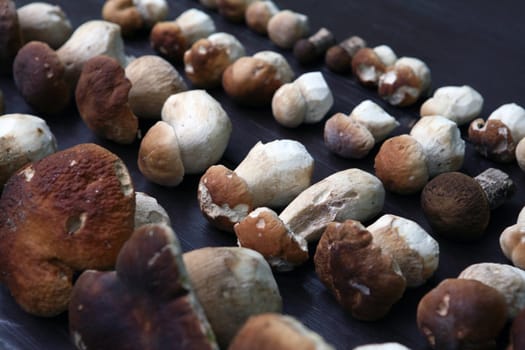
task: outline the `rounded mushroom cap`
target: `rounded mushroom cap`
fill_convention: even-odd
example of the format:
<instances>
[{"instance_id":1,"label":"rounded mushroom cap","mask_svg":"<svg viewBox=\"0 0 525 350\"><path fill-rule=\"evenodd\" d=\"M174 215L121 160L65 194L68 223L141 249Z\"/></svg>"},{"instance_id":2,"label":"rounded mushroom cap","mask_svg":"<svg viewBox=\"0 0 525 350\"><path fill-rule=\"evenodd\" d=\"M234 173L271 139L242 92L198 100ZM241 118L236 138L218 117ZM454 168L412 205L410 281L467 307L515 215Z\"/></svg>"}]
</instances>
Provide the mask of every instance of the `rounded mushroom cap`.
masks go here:
<instances>
[{"instance_id":1,"label":"rounded mushroom cap","mask_svg":"<svg viewBox=\"0 0 525 350\"><path fill-rule=\"evenodd\" d=\"M482 155L492 160L499 162L511 162L515 160L516 156L516 143L512 136L510 129L500 120L494 119L490 119L485 122L483 119L479 118L471 122L468 131L468 138L478 152Z\"/></svg>"},{"instance_id":2,"label":"rounded mushroom cap","mask_svg":"<svg viewBox=\"0 0 525 350\"><path fill-rule=\"evenodd\" d=\"M394 129L400 125L396 119L377 104L370 100L364 100L355 107L350 114L350 118L354 119L366 127L374 137L375 143L378 143L384 140Z\"/></svg>"},{"instance_id":3,"label":"rounded mushroom cap","mask_svg":"<svg viewBox=\"0 0 525 350\"><path fill-rule=\"evenodd\" d=\"M166 0L134 0L134 4L141 15L143 21L146 28L150 28L156 23L165 20L167 17L169 12L169 8L168 4Z\"/></svg>"},{"instance_id":4,"label":"rounded mushroom cap","mask_svg":"<svg viewBox=\"0 0 525 350\"><path fill-rule=\"evenodd\" d=\"M179 144L174 130L167 122L159 121L148 130L141 142L138 155L138 166L141 173L149 180L155 183L165 186L176 186L182 182L184 175L184 167L182 160Z\"/></svg>"},{"instance_id":5,"label":"rounded mushroom cap","mask_svg":"<svg viewBox=\"0 0 525 350\"><path fill-rule=\"evenodd\" d=\"M282 299L276 282L269 265L264 259L262 255L250 249L235 247L208 247L186 252L183 256L184 263L198 299L202 306L220 345L225 349L235 335L250 316L271 312L277 313L282 312Z\"/></svg>"},{"instance_id":6,"label":"rounded mushroom cap","mask_svg":"<svg viewBox=\"0 0 525 350\"><path fill-rule=\"evenodd\" d=\"M269 0L263 1L256 1L251 3L246 9L245 15L246 25L251 29L261 34L267 34L267 28L269 20L276 14L280 11L273 1Z\"/></svg>"},{"instance_id":7,"label":"rounded mushroom cap","mask_svg":"<svg viewBox=\"0 0 525 350\"><path fill-rule=\"evenodd\" d=\"M272 113L276 121L280 124L286 127L293 128L297 127L303 123L305 119L307 108L307 103L298 85L293 83L288 83L279 87L275 92L273 96L271 105L272 109Z\"/></svg>"},{"instance_id":8,"label":"rounded mushroom cap","mask_svg":"<svg viewBox=\"0 0 525 350\"><path fill-rule=\"evenodd\" d=\"M0 36L0 73L10 74L14 59L18 51L23 46L23 41L15 2L10 0L5 0L0 3L0 33L3 33Z\"/></svg>"},{"instance_id":9,"label":"rounded mushroom cap","mask_svg":"<svg viewBox=\"0 0 525 350\"><path fill-rule=\"evenodd\" d=\"M423 148L419 142L409 135L403 134L387 139L381 146L375 158L374 165L376 175L383 183L386 189L393 192L401 194L411 194L420 191L428 181L429 176L426 157Z\"/></svg>"},{"instance_id":10,"label":"rounded mushroom cap","mask_svg":"<svg viewBox=\"0 0 525 350\"><path fill-rule=\"evenodd\" d=\"M353 58L357 52L362 48L366 47L367 43L361 37L357 36L351 36L338 44L328 49L325 55L325 63L330 70L334 72L342 74L350 72L352 69L352 64Z\"/></svg>"},{"instance_id":11,"label":"rounded mushroom cap","mask_svg":"<svg viewBox=\"0 0 525 350\"><path fill-rule=\"evenodd\" d=\"M57 151L57 145L55 137L44 120L36 116L25 114L7 114L0 117L0 190L10 177L25 164L39 160Z\"/></svg>"},{"instance_id":12,"label":"rounded mushroom cap","mask_svg":"<svg viewBox=\"0 0 525 350\"><path fill-rule=\"evenodd\" d=\"M17 9L20 27L25 42L34 41L39 41L47 43L51 48L56 49L62 45L69 37L73 31L72 26L67 16L61 8L57 6L42 2L33 2Z\"/></svg>"},{"instance_id":13,"label":"rounded mushroom cap","mask_svg":"<svg viewBox=\"0 0 525 350\"><path fill-rule=\"evenodd\" d=\"M85 63L75 91L77 107L83 120L92 131L104 138L123 144L130 144L136 139L138 130L138 119L133 113L128 102L128 95L131 88L131 83L125 76L125 72L117 60L108 56L96 56Z\"/></svg>"},{"instance_id":14,"label":"rounded mushroom cap","mask_svg":"<svg viewBox=\"0 0 525 350\"><path fill-rule=\"evenodd\" d=\"M383 252L380 246L374 244L372 235L360 222L352 220L347 220L342 223L333 222L328 225L321 237L315 253L314 260L316 273L325 286L331 290L340 305L354 317L361 320L376 320L385 316L393 304L399 300L405 291L406 282L397 264L390 254Z\"/></svg>"},{"instance_id":15,"label":"rounded mushroom cap","mask_svg":"<svg viewBox=\"0 0 525 350\"><path fill-rule=\"evenodd\" d=\"M134 228L136 229L140 227L149 224L163 224L171 227L171 222L168 214L165 209L161 206L155 198L143 192L136 192L135 203L136 203L135 210L135 215Z\"/></svg>"},{"instance_id":16,"label":"rounded mushroom cap","mask_svg":"<svg viewBox=\"0 0 525 350\"><path fill-rule=\"evenodd\" d=\"M306 36L309 31L309 20L306 15L294 12L290 10L283 10L272 16L268 23L267 28L268 35L270 39L274 44L283 49L291 49L298 40Z\"/></svg>"},{"instance_id":17,"label":"rounded mushroom cap","mask_svg":"<svg viewBox=\"0 0 525 350\"><path fill-rule=\"evenodd\" d=\"M219 102L204 90L192 90L178 93L170 96L163 105L161 114L162 120L171 125L175 132L181 153L182 161L186 174L198 174L203 172L209 167L220 160L229 142L232 129L231 121Z\"/></svg>"},{"instance_id":18,"label":"rounded mushroom cap","mask_svg":"<svg viewBox=\"0 0 525 350\"><path fill-rule=\"evenodd\" d=\"M108 150L94 144L81 144L52 154L36 162L26 165L11 177L5 185L0 202L0 228L2 235L0 242L0 262L2 278L17 302L29 313L42 316L54 316L67 309L75 273L88 269L108 269L114 266L118 252L133 231L135 208L135 194L131 178L122 160Z\"/></svg>"},{"instance_id":19,"label":"rounded mushroom cap","mask_svg":"<svg viewBox=\"0 0 525 350\"><path fill-rule=\"evenodd\" d=\"M308 258L308 251L307 242L301 237L294 235L273 210L265 207L259 207L253 211L233 227L237 237L239 246L252 249L262 254L272 267L279 271L288 271L305 262Z\"/></svg>"},{"instance_id":20,"label":"rounded mushroom cap","mask_svg":"<svg viewBox=\"0 0 525 350\"><path fill-rule=\"evenodd\" d=\"M230 350L242 350L246 349L259 350L269 349L278 350L313 349L320 350L335 350L332 346L327 344L321 336L305 327L301 322L290 316L274 313L267 313L250 317L237 334L228 348Z\"/></svg>"},{"instance_id":21,"label":"rounded mushroom cap","mask_svg":"<svg viewBox=\"0 0 525 350\"><path fill-rule=\"evenodd\" d=\"M474 240L480 238L488 225L490 218L490 207L485 193L479 183L469 176L459 172L447 172L439 175L429 181L422 191L421 196L421 204L424 214L433 230L437 234L454 240L465 241Z\"/></svg>"},{"instance_id":22,"label":"rounded mushroom cap","mask_svg":"<svg viewBox=\"0 0 525 350\"><path fill-rule=\"evenodd\" d=\"M506 228L501 234L499 240L500 247L505 256L516 266L522 269L525 269L525 226L521 223L517 223Z\"/></svg>"},{"instance_id":23,"label":"rounded mushroom cap","mask_svg":"<svg viewBox=\"0 0 525 350\"><path fill-rule=\"evenodd\" d=\"M344 158L360 159L366 157L375 144L374 138L372 134L365 125L342 113L337 113L326 121L324 129L324 143L330 151Z\"/></svg>"},{"instance_id":24,"label":"rounded mushroom cap","mask_svg":"<svg viewBox=\"0 0 525 350\"><path fill-rule=\"evenodd\" d=\"M461 279L445 279L435 288L429 292L420 300L417 310L417 323L420 330L426 337L432 348L443 349L489 348L494 345L495 340L504 326L507 319L506 303L502 294L493 288L475 280Z\"/></svg>"},{"instance_id":25,"label":"rounded mushroom cap","mask_svg":"<svg viewBox=\"0 0 525 350\"><path fill-rule=\"evenodd\" d=\"M525 109L515 103L509 103L503 105L499 107L495 110L489 115L488 120L499 120L508 127L512 135L512 138L516 144L525 137Z\"/></svg>"},{"instance_id":26,"label":"rounded mushroom cap","mask_svg":"<svg viewBox=\"0 0 525 350\"><path fill-rule=\"evenodd\" d=\"M187 90L187 86L179 72L166 60L156 55L147 55L134 59L125 69L125 74L131 83L131 88L128 95L128 101L133 112L137 117L142 118L160 119L163 103L173 94Z\"/></svg>"},{"instance_id":27,"label":"rounded mushroom cap","mask_svg":"<svg viewBox=\"0 0 525 350\"><path fill-rule=\"evenodd\" d=\"M105 20L119 25L123 36L129 36L133 34L144 26L142 17L133 0L106 0L102 8L102 18Z\"/></svg>"},{"instance_id":28,"label":"rounded mushroom cap","mask_svg":"<svg viewBox=\"0 0 525 350\"><path fill-rule=\"evenodd\" d=\"M219 14L229 20L237 22L244 20L247 7L252 3L257 0L217 0L216 3Z\"/></svg>"},{"instance_id":29,"label":"rounded mushroom cap","mask_svg":"<svg viewBox=\"0 0 525 350\"><path fill-rule=\"evenodd\" d=\"M251 57L262 60L270 64L275 67L277 71L278 77L283 83L287 83L291 82L294 78L295 74L289 63L283 55L277 52L269 50L264 50L256 53Z\"/></svg>"},{"instance_id":30,"label":"rounded mushroom cap","mask_svg":"<svg viewBox=\"0 0 525 350\"><path fill-rule=\"evenodd\" d=\"M150 43L153 49L163 57L171 62L179 63L183 58L184 52L191 44L184 36L181 28L177 22L173 21L160 21L154 25L150 33Z\"/></svg>"},{"instance_id":31,"label":"rounded mushroom cap","mask_svg":"<svg viewBox=\"0 0 525 350\"><path fill-rule=\"evenodd\" d=\"M66 78L65 67L56 53L46 43L34 41L23 46L18 52L13 64L13 75L15 83L18 89L26 102L39 112L46 114L54 114L63 111L70 102L71 98L71 87Z\"/></svg>"}]
</instances>

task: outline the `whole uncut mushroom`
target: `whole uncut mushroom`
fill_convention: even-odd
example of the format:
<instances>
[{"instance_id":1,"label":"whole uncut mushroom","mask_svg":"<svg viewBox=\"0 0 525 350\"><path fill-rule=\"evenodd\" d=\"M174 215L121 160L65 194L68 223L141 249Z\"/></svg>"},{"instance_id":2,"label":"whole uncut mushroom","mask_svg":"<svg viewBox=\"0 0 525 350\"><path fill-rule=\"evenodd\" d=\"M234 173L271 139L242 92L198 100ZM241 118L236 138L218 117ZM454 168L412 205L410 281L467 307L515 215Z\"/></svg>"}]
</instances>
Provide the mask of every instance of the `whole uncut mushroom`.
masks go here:
<instances>
[{"instance_id":1,"label":"whole uncut mushroom","mask_svg":"<svg viewBox=\"0 0 525 350\"><path fill-rule=\"evenodd\" d=\"M360 37L355 35L347 38L335 45L331 47L326 51L325 58L325 63L328 69L339 74L345 74L352 71L352 62L353 58L360 49L366 47L367 45L366 41Z\"/></svg>"},{"instance_id":2,"label":"whole uncut mushroom","mask_svg":"<svg viewBox=\"0 0 525 350\"><path fill-rule=\"evenodd\" d=\"M220 15L227 19L231 21L238 22L245 20L245 14L248 7L253 3L258 0L216 0L216 6L218 11Z\"/></svg>"},{"instance_id":3,"label":"whole uncut mushroom","mask_svg":"<svg viewBox=\"0 0 525 350\"><path fill-rule=\"evenodd\" d=\"M519 213L516 224L506 227L500 235L499 242L501 250L506 257L516 266L521 269L525 269L525 207Z\"/></svg>"},{"instance_id":4,"label":"whole uncut mushroom","mask_svg":"<svg viewBox=\"0 0 525 350\"><path fill-rule=\"evenodd\" d=\"M169 10L168 4L166 0L106 0L102 8L102 19L118 24L121 28L123 36L131 36L141 29L150 28L156 23L165 20L168 14Z\"/></svg>"},{"instance_id":5,"label":"whole uncut mushroom","mask_svg":"<svg viewBox=\"0 0 525 350\"><path fill-rule=\"evenodd\" d=\"M267 30L268 23L271 18L280 11L277 6L273 1L269 0L265 0L263 1L257 1L253 2L246 8L245 17L246 25L251 29L260 34L266 35L268 33Z\"/></svg>"},{"instance_id":6,"label":"whole uncut mushroom","mask_svg":"<svg viewBox=\"0 0 525 350\"><path fill-rule=\"evenodd\" d=\"M281 10L270 18L268 22L267 29L268 36L275 45L282 49L292 49L295 43L299 40L307 35L310 29L308 16L289 10Z\"/></svg>"},{"instance_id":7,"label":"whole uncut mushroom","mask_svg":"<svg viewBox=\"0 0 525 350\"><path fill-rule=\"evenodd\" d=\"M294 56L301 64L305 65L312 64L324 56L326 51L335 44L335 36L331 31L324 27L322 27L315 33L307 38L300 39L294 44L293 51Z\"/></svg>"},{"instance_id":8,"label":"whole uncut mushroom","mask_svg":"<svg viewBox=\"0 0 525 350\"><path fill-rule=\"evenodd\" d=\"M158 203L157 199L150 195L146 193L142 192L136 192L135 201L135 215L134 228L136 229L142 226L149 224L164 224L171 227L171 221L169 216L166 210Z\"/></svg>"}]
</instances>

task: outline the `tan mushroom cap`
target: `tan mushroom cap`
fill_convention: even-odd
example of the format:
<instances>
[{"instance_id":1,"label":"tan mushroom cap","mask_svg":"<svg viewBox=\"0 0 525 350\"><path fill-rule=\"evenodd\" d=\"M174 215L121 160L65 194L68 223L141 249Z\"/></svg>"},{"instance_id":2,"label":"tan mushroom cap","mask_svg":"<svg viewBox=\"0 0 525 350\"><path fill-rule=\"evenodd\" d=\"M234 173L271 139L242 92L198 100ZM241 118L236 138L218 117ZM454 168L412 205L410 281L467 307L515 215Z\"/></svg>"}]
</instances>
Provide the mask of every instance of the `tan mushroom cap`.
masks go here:
<instances>
[{"instance_id":1,"label":"tan mushroom cap","mask_svg":"<svg viewBox=\"0 0 525 350\"><path fill-rule=\"evenodd\" d=\"M351 60L352 72L361 84L369 87L373 87L377 86L380 76L387 70L387 66L373 48L367 47L363 47L356 51Z\"/></svg>"},{"instance_id":2,"label":"tan mushroom cap","mask_svg":"<svg viewBox=\"0 0 525 350\"><path fill-rule=\"evenodd\" d=\"M269 0L263 1L257 1L253 2L246 8L245 15L246 25L251 29L261 34L267 34L267 28L269 20L276 14L279 10L273 1Z\"/></svg>"},{"instance_id":3,"label":"tan mushroom cap","mask_svg":"<svg viewBox=\"0 0 525 350\"><path fill-rule=\"evenodd\" d=\"M489 159L499 162L513 162L516 158L516 149L517 145L512 136L511 130L501 120L495 119L489 119L485 122L481 117L471 122L468 129L468 138L478 152Z\"/></svg>"},{"instance_id":4,"label":"tan mushroom cap","mask_svg":"<svg viewBox=\"0 0 525 350\"><path fill-rule=\"evenodd\" d=\"M293 269L294 267L303 263L308 259L308 251L307 242L301 237L294 235L273 210L265 207L261 207L256 209L234 226L234 231L237 236L239 246L252 249L262 254L272 267L279 271L285 271Z\"/></svg>"},{"instance_id":5,"label":"tan mushroom cap","mask_svg":"<svg viewBox=\"0 0 525 350\"><path fill-rule=\"evenodd\" d=\"M107 21L118 24L121 29L122 35L127 36L132 34L143 27L144 23L142 17L133 0L106 0L102 9L102 18Z\"/></svg>"},{"instance_id":6,"label":"tan mushroom cap","mask_svg":"<svg viewBox=\"0 0 525 350\"><path fill-rule=\"evenodd\" d=\"M306 15L286 9L279 12L272 16L268 22L267 28L267 32L270 39L274 44L283 49L291 49L297 41L306 36L310 30L309 19Z\"/></svg>"},{"instance_id":7,"label":"tan mushroom cap","mask_svg":"<svg viewBox=\"0 0 525 350\"><path fill-rule=\"evenodd\" d=\"M65 67L58 56L55 51L46 44L42 42L32 41L21 48L14 61L13 68L13 74L16 86L27 103L32 106L35 110L45 114L54 114L63 111L70 102L71 98L71 87L66 80L65 73Z\"/></svg>"},{"instance_id":8,"label":"tan mushroom cap","mask_svg":"<svg viewBox=\"0 0 525 350\"><path fill-rule=\"evenodd\" d=\"M505 256L516 266L522 269L525 269L525 225L518 223L506 228L501 234L499 239L500 247Z\"/></svg>"},{"instance_id":9,"label":"tan mushroom cap","mask_svg":"<svg viewBox=\"0 0 525 350\"><path fill-rule=\"evenodd\" d=\"M393 192L401 194L411 194L420 191L428 181L429 177L426 158L423 148L414 138L409 135L404 134L387 139L381 146L375 158L374 166L376 175L383 183L386 189Z\"/></svg>"},{"instance_id":10,"label":"tan mushroom cap","mask_svg":"<svg viewBox=\"0 0 525 350\"><path fill-rule=\"evenodd\" d=\"M334 153L344 158L360 159L366 157L375 144L374 136L363 124L348 116L342 113L337 113L326 121L324 129L324 142L328 149Z\"/></svg>"},{"instance_id":11,"label":"tan mushroom cap","mask_svg":"<svg viewBox=\"0 0 525 350\"><path fill-rule=\"evenodd\" d=\"M150 33L150 41L152 48L169 61L178 62L182 60L185 51L191 44L183 35L181 27L175 21L161 21L154 25Z\"/></svg>"},{"instance_id":12,"label":"tan mushroom cap","mask_svg":"<svg viewBox=\"0 0 525 350\"><path fill-rule=\"evenodd\" d=\"M131 88L131 83L125 76L124 70L116 59L106 56L96 56L85 63L75 91L77 105L80 115L88 127L94 132L100 136L118 143L127 144L131 143L136 139L138 130L138 119L133 113L128 102L128 95Z\"/></svg>"},{"instance_id":13,"label":"tan mushroom cap","mask_svg":"<svg viewBox=\"0 0 525 350\"><path fill-rule=\"evenodd\" d=\"M5 185L0 202L0 262L2 279L19 305L29 313L42 316L54 316L67 309L75 273L88 269L109 269L113 267L118 253L123 244L130 236L134 228L135 196L132 181L124 163L114 153L94 144L81 144L56 153L24 167L12 176Z\"/></svg>"},{"instance_id":14,"label":"tan mushroom cap","mask_svg":"<svg viewBox=\"0 0 525 350\"><path fill-rule=\"evenodd\" d=\"M23 43L16 6L15 2L10 0L0 0L0 33L3 33L0 36L0 73L10 74L13 61L19 49L22 47Z\"/></svg>"},{"instance_id":15,"label":"tan mushroom cap","mask_svg":"<svg viewBox=\"0 0 525 350\"><path fill-rule=\"evenodd\" d=\"M356 318L360 320L376 320L385 316L393 304L401 298L405 290L406 282L397 264L390 254L384 253L380 247L374 244L372 235L360 222L352 220L348 220L342 223L332 223L327 226L318 244L314 258L316 273L327 288L331 290L339 304Z\"/></svg>"}]
</instances>

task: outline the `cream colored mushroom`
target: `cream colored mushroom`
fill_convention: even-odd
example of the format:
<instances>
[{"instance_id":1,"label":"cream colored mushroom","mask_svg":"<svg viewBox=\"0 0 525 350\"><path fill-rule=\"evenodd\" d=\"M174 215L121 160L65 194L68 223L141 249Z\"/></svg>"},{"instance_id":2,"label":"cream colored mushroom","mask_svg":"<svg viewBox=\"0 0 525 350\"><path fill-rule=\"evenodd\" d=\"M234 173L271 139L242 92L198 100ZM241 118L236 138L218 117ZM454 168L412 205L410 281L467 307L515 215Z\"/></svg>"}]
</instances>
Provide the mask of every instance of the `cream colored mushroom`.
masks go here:
<instances>
[{"instance_id":1,"label":"cream colored mushroom","mask_svg":"<svg viewBox=\"0 0 525 350\"><path fill-rule=\"evenodd\" d=\"M133 0L133 2L141 16L143 20L144 24L146 28L151 28L155 24L160 21L165 20L169 12L169 8L168 4L166 0Z\"/></svg>"},{"instance_id":2,"label":"cream colored mushroom","mask_svg":"<svg viewBox=\"0 0 525 350\"><path fill-rule=\"evenodd\" d=\"M246 25L251 29L261 34L267 34L267 28L269 20L276 14L279 12L279 8L277 6L273 1L269 0L263 1L256 1L250 4L247 8L245 14Z\"/></svg>"},{"instance_id":3,"label":"cream colored mushroom","mask_svg":"<svg viewBox=\"0 0 525 350\"><path fill-rule=\"evenodd\" d=\"M289 10L282 10L271 17L268 23L267 28L268 35L271 41L280 48L287 49L292 48L297 41L307 35L309 31L309 19L306 15Z\"/></svg>"}]
</instances>

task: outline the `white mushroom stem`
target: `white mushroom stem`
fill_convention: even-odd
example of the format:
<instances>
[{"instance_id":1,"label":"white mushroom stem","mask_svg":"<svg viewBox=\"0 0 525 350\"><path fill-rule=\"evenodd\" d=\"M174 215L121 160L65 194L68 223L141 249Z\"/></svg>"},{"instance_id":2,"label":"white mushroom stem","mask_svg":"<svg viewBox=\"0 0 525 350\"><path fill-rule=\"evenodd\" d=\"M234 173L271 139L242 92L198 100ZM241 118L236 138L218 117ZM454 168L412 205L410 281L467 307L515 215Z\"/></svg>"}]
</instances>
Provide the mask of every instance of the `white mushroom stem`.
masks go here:
<instances>
[{"instance_id":1,"label":"white mushroom stem","mask_svg":"<svg viewBox=\"0 0 525 350\"><path fill-rule=\"evenodd\" d=\"M399 123L396 119L377 104L370 100L365 100L355 107L350 114L350 118L364 125L372 134L376 143L383 141L399 124Z\"/></svg>"},{"instance_id":2,"label":"white mushroom stem","mask_svg":"<svg viewBox=\"0 0 525 350\"><path fill-rule=\"evenodd\" d=\"M195 9L189 9L184 12L175 19L175 21L179 26L185 38L189 45L193 44L195 42L199 39L207 37L217 30L212 19L209 15L202 11Z\"/></svg>"},{"instance_id":3,"label":"white mushroom stem","mask_svg":"<svg viewBox=\"0 0 525 350\"><path fill-rule=\"evenodd\" d=\"M495 209L504 203L515 191L515 185L507 173L495 168L490 168L477 175L474 179L479 183L486 195L491 209Z\"/></svg>"}]
</instances>

